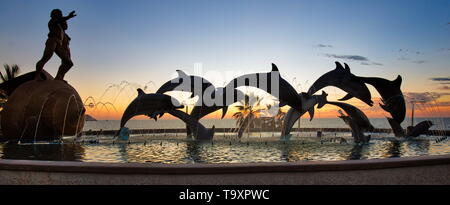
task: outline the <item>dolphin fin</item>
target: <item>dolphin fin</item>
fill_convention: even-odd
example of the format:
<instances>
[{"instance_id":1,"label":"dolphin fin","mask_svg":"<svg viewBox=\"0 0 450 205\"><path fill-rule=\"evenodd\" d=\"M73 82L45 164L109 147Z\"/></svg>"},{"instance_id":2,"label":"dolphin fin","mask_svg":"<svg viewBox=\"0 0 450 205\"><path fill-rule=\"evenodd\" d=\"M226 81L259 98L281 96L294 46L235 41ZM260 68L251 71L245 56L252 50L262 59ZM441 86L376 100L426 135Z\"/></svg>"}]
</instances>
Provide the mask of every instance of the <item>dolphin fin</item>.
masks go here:
<instances>
[{"instance_id":1,"label":"dolphin fin","mask_svg":"<svg viewBox=\"0 0 450 205\"><path fill-rule=\"evenodd\" d=\"M344 67L337 61L335 61L336 67L336 69L344 69Z\"/></svg>"},{"instance_id":2,"label":"dolphin fin","mask_svg":"<svg viewBox=\"0 0 450 205\"><path fill-rule=\"evenodd\" d=\"M308 112L310 116L310 121L312 121L314 117L314 106L312 107L308 110Z\"/></svg>"},{"instance_id":3,"label":"dolphin fin","mask_svg":"<svg viewBox=\"0 0 450 205\"><path fill-rule=\"evenodd\" d=\"M393 81L394 85L396 85L396 86L400 87L400 86L402 82L402 78L399 74L396 79Z\"/></svg>"},{"instance_id":4,"label":"dolphin fin","mask_svg":"<svg viewBox=\"0 0 450 205\"><path fill-rule=\"evenodd\" d=\"M145 94L145 92L140 88L138 88L137 91L138 92L138 96L146 95Z\"/></svg>"},{"instance_id":5,"label":"dolphin fin","mask_svg":"<svg viewBox=\"0 0 450 205\"><path fill-rule=\"evenodd\" d=\"M319 96L318 100L318 104L317 108L321 109L319 108L321 108L328 102L327 99L328 94L326 92L322 91L322 95L320 96Z\"/></svg>"},{"instance_id":6,"label":"dolphin fin","mask_svg":"<svg viewBox=\"0 0 450 205\"><path fill-rule=\"evenodd\" d=\"M343 97L337 100L341 101L345 101L350 99L354 97L350 94L348 94Z\"/></svg>"},{"instance_id":7,"label":"dolphin fin","mask_svg":"<svg viewBox=\"0 0 450 205\"><path fill-rule=\"evenodd\" d=\"M345 63L344 64L345 68L344 69L350 73L350 69L348 65Z\"/></svg>"},{"instance_id":8,"label":"dolphin fin","mask_svg":"<svg viewBox=\"0 0 450 205\"><path fill-rule=\"evenodd\" d=\"M279 71L277 67L273 62L272 64L272 72L276 72Z\"/></svg>"},{"instance_id":9,"label":"dolphin fin","mask_svg":"<svg viewBox=\"0 0 450 205\"><path fill-rule=\"evenodd\" d=\"M222 114L221 119L223 119L227 112L228 108L228 106L224 106L222 109Z\"/></svg>"},{"instance_id":10,"label":"dolphin fin","mask_svg":"<svg viewBox=\"0 0 450 205\"><path fill-rule=\"evenodd\" d=\"M188 78L189 77L184 71L180 70L176 70L176 71L178 74L180 78Z\"/></svg>"}]
</instances>

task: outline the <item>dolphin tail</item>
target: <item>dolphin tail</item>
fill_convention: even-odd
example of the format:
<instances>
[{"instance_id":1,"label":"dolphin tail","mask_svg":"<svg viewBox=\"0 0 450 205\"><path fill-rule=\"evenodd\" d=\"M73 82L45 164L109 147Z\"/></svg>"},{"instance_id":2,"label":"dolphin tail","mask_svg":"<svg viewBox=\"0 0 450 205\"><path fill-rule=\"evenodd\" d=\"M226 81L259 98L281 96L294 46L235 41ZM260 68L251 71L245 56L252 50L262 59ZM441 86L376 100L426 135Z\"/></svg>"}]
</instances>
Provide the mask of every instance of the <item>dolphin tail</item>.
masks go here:
<instances>
[{"instance_id":1,"label":"dolphin tail","mask_svg":"<svg viewBox=\"0 0 450 205\"><path fill-rule=\"evenodd\" d=\"M354 97L355 96L350 95L352 94L348 94L343 97L337 100L341 101L345 101L350 99Z\"/></svg>"}]
</instances>

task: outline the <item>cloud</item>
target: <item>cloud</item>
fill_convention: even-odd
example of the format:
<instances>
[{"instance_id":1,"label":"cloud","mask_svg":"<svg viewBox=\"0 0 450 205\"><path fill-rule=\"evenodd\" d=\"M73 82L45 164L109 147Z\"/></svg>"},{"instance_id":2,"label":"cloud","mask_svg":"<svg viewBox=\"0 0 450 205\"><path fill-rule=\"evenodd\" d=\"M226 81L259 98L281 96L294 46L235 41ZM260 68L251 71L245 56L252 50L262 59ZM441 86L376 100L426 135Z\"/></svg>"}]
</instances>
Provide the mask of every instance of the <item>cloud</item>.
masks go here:
<instances>
[{"instance_id":1,"label":"cloud","mask_svg":"<svg viewBox=\"0 0 450 205\"><path fill-rule=\"evenodd\" d=\"M370 61L368 57L357 55L346 55L328 54L324 54L326 57L331 58L335 58L347 60L352 61L356 61L360 62L361 65L375 65L382 66L383 64L375 62Z\"/></svg>"},{"instance_id":2,"label":"cloud","mask_svg":"<svg viewBox=\"0 0 450 205\"><path fill-rule=\"evenodd\" d=\"M366 57L358 55L342 55L330 54L326 54L324 55L330 58L336 58L348 60L359 61L368 61L370 60Z\"/></svg>"},{"instance_id":3,"label":"cloud","mask_svg":"<svg viewBox=\"0 0 450 205\"><path fill-rule=\"evenodd\" d=\"M331 48L334 46L327 44L317 44L316 46L320 48Z\"/></svg>"},{"instance_id":4,"label":"cloud","mask_svg":"<svg viewBox=\"0 0 450 205\"><path fill-rule=\"evenodd\" d=\"M399 53L407 55L412 54L419 55L423 55L424 53L420 51L415 50L405 49L400 48L398 51L398 53Z\"/></svg>"},{"instance_id":5,"label":"cloud","mask_svg":"<svg viewBox=\"0 0 450 205\"><path fill-rule=\"evenodd\" d=\"M440 48L436 50L439 52L446 52L450 51L450 48Z\"/></svg>"},{"instance_id":6,"label":"cloud","mask_svg":"<svg viewBox=\"0 0 450 205\"><path fill-rule=\"evenodd\" d=\"M420 64L421 64L428 62L424 60L419 60L417 61L413 61L413 63Z\"/></svg>"},{"instance_id":7,"label":"cloud","mask_svg":"<svg viewBox=\"0 0 450 205\"><path fill-rule=\"evenodd\" d=\"M405 98L408 102L411 101L422 101L425 103L432 102L438 99L443 96L450 95L450 93L434 92L407 92L405 93L404 94Z\"/></svg>"},{"instance_id":8,"label":"cloud","mask_svg":"<svg viewBox=\"0 0 450 205\"><path fill-rule=\"evenodd\" d=\"M445 85L445 86L440 87L439 89L444 90L450 90L450 86Z\"/></svg>"},{"instance_id":9,"label":"cloud","mask_svg":"<svg viewBox=\"0 0 450 205\"><path fill-rule=\"evenodd\" d=\"M433 78L431 78L429 79L433 81L444 82L449 81L450 83L450 77L437 77Z\"/></svg>"}]
</instances>

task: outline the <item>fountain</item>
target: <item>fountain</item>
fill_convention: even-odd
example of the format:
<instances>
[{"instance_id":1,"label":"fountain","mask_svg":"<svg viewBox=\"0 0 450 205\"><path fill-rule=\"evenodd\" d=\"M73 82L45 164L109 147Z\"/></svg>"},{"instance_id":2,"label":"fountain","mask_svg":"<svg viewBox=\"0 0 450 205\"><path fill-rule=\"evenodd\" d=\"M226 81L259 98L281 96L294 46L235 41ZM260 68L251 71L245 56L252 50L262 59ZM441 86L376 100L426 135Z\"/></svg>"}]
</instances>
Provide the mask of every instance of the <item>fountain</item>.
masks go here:
<instances>
[{"instance_id":1,"label":"fountain","mask_svg":"<svg viewBox=\"0 0 450 205\"><path fill-rule=\"evenodd\" d=\"M7 140L11 142L39 141L46 140L57 140L66 135L75 135L82 130L84 123L84 115L85 109L80 97L75 89L67 83L53 79L48 73L45 81L38 81L30 80L17 87L9 97L2 113L1 125L3 133L2 140Z\"/></svg>"}]
</instances>

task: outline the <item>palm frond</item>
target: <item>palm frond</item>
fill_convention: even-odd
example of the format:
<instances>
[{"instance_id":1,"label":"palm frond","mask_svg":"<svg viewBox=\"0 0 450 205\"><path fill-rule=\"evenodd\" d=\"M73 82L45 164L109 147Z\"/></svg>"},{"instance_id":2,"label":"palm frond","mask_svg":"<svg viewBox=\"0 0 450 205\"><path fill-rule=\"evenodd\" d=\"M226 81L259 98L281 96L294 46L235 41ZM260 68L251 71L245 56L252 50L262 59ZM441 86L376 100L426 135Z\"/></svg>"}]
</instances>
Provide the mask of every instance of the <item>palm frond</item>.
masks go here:
<instances>
[{"instance_id":1,"label":"palm frond","mask_svg":"<svg viewBox=\"0 0 450 205\"><path fill-rule=\"evenodd\" d=\"M8 65L5 66L5 71L7 75L7 80L13 79L12 78L12 70L10 66Z\"/></svg>"},{"instance_id":2,"label":"palm frond","mask_svg":"<svg viewBox=\"0 0 450 205\"><path fill-rule=\"evenodd\" d=\"M5 82L14 78L15 78L20 71L20 67L16 64L15 64L11 66L7 64L5 64L3 65L5 72L6 73L2 73L0 70L0 77L3 82Z\"/></svg>"}]
</instances>

